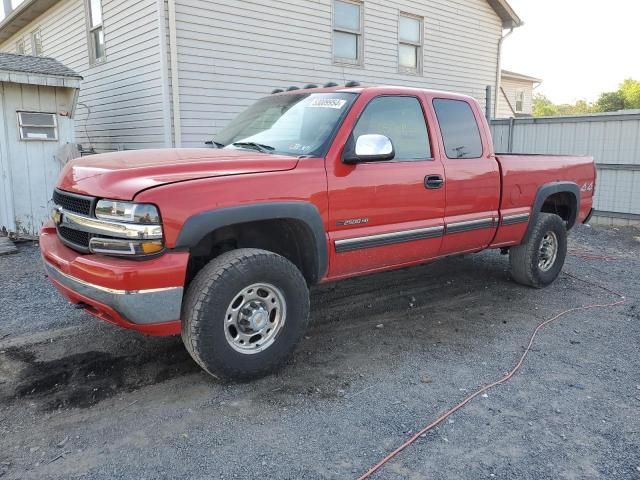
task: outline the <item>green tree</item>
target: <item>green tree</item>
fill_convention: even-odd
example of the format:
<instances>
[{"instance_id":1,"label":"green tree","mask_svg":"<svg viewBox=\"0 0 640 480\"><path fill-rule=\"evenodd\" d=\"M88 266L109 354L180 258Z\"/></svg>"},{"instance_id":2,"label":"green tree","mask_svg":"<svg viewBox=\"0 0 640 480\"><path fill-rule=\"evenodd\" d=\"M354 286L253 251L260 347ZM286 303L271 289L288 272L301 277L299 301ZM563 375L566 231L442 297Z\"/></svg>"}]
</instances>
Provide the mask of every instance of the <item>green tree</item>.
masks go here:
<instances>
[{"instance_id":1,"label":"green tree","mask_svg":"<svg viewBox=\"0 0 640 480\"><path fill-rule=\"evenodd\" d=\"M539 117L540 116L554 116L559 115L558 106L554 104L546 96L542 94L536 93L533 97L533 116Z\"/></svg>"},{"instance_id":2,"label":"green tree","mask_svg":"<svg viewBox=\"0 0 640 480\"><path fill-rule=\"evenodd\" d=\"M619 91L622 96L624 100L624 109L640 109L640 81L635 80L631 79L627 79L619 86Z\"/></svg>"},{"instance_id":3,"label":"green tree","mask_svg":"<svg viewBox=\"0 0 640 480\"><path fill-rule=\"evenodd\" d=\"M619 90L614 92L606 92L601 94L595 105L596 110L599 112L610 112L614 111L623 110L625 106L625 101L623 96Z\"/></svg>"}]
</instances>

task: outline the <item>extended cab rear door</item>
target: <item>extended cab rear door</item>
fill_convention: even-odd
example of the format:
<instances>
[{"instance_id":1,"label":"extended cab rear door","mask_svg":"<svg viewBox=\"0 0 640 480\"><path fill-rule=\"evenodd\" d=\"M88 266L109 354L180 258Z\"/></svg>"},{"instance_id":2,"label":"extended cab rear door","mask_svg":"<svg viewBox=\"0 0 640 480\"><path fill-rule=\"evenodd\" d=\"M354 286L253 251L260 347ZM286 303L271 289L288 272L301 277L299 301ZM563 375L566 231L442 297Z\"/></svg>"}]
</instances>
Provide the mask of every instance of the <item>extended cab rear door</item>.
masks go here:
<instances>
[{"instance_id":1,"label":"extended cab rear door","mask_svg":"<svg viewBox=\"0 0 640 480\"><path fill-rule=\"evenodd\" d=\"M499 209L501 182L499 167L494 155L490 137L487 131L488 127L476 102L464 99L434 97L431 102L437 119L437 126L439 130L440 153L445 173L445 233L439 255L445 255L482 249L489 245L495 233L499 219Z\"/></svg>"},{"instance_id":2,"label":"extended cab rear door","mask_svg":"<svg viewBox=\"0 0 640 480\"><path fill-rule=\"evenodd\" d=\"M430 128L433 123L432 113L426 109L424 94L416 90L415 94L397 95L397 89L387 92L381 88L374 91L366 90L358 98L335 139L326 160L329 203L329 233L331 250L329 278L338 278L418 262L438 256L443 233L444 189L441 182L433 181L431 186L427 185L428 179L443 181L444 171L440 160L434 156L430 139L434 135ZM345 164L342 159L345 143L365 134L378 134L387 136L393 143L396 154L394 160L349 164Z\"/></svg>"}]
</instances>

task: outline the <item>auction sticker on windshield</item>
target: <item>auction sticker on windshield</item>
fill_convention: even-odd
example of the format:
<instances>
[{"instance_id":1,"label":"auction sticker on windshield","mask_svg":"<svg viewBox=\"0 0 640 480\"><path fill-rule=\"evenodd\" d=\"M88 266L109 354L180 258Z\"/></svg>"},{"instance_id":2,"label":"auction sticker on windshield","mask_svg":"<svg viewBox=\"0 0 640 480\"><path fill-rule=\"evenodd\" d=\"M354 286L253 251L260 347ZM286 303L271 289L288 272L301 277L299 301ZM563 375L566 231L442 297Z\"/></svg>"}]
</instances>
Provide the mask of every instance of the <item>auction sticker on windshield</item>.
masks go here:
<instances>
[{"instance_id":1,"label":"auction sticker on windshield","mask_svg":"<svg viewBox=\"0 0 640 480\"><path fill-rule=\"evenodd\" d=\"M345 105L347 101L343 99L327 98L314 98L309 105L311 107L327 108L340 109Z\"/></svg>"}]
</instances>

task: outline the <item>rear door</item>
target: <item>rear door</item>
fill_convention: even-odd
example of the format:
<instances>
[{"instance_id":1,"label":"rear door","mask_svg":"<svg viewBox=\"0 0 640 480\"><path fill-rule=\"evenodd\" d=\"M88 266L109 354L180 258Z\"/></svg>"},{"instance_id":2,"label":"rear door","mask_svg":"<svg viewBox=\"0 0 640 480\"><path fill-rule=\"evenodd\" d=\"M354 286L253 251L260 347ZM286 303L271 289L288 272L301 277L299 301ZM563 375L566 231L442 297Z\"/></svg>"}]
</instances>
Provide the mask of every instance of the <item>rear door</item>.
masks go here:
<instances>
[{"instance_id":1,"label":"rear door","mask_svg":"<svg viewBox=\"0 0 640 480\"><path fill-rule=\"evenodd\" d=\"M444 178L443 165L432 154L422 95L374 95L363 93L354 105L327 158L327 171L329 198L329 234L333 249L330 265L330 277L337 278L421 261L438 255L443 231L444 191L441 184L428 189L425 182L430 178ZM396 154L393 160L348 165L342 162L342 153L345 142L365 134L383 134L392 140Z\"/></svg>"},{"instance_id":2,"label":"rear door","mask_svg":"<svg viewBox=\"0 0 640 480\"><path fill-rule=\"evenodd\" d=\"M500 174L498 163L495 158L492 147L488 143L487 136L482 134L481 114L476 105L460 99L442 98L434 98L432 102L440 132L442 160L444 166L446 203L445 212L445 235L441 246L440 255L445 255L477 250L487 247L493 238L499 220Z\"/></svg>"}]
</instances>

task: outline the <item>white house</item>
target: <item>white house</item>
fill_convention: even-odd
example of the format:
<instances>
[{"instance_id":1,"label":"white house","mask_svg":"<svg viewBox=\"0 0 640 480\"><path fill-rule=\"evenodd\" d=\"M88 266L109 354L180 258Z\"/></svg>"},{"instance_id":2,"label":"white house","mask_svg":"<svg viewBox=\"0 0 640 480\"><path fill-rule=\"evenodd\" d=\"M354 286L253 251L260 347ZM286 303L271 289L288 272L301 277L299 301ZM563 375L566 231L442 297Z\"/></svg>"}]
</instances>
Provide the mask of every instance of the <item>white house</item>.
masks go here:
<instances>
[{"instance_id":1,"label":"white house","mask_svg":"<svg viewBox=\"0 0 640 480\"><path fill-rule=\"evenodd\" d=\"M518 27L522 22L505 0L137 0L24 0L0 22L0 51L41 55L57 59L84 77L78 107L75 133L79 142L98 151L168 146L201 146L240 110L276 87L356 80L368 84L394 84L451 90L472 95L484 103L486 86L499 92L500 74L500 47L504 30ZM3 0L7 11L13 2Z\"/></svg>"},{"instance_id":2,"label":"white house","mask_svg":"<svg viewBox=\"0 0 640 480\"><path fill-rule=\"evenodd\" d=\"M505 70L501 70L501 74L502 78L499 89L498 98L497 118L508 118L532 116L533 110L533 101L534 89L542 83L541 79Z\"/></svg>"}]
</instances>

